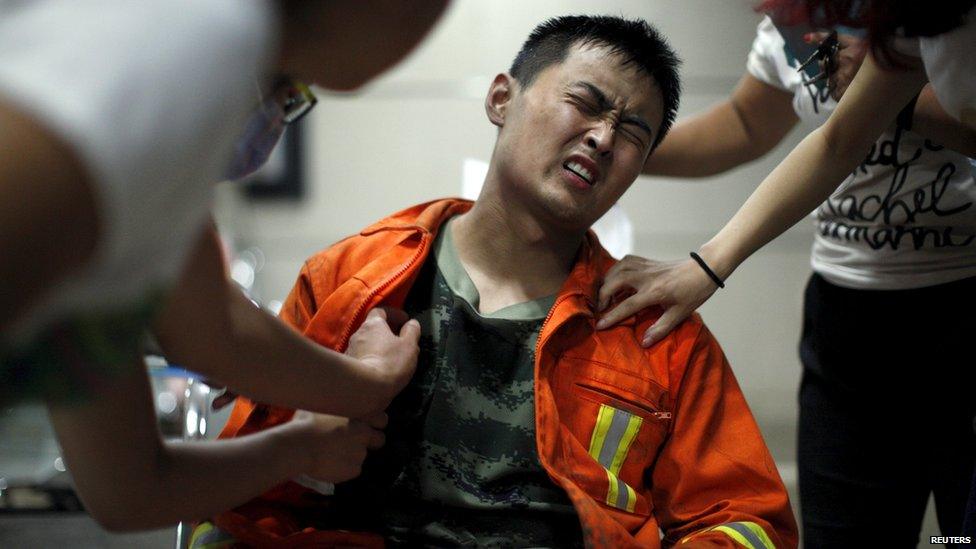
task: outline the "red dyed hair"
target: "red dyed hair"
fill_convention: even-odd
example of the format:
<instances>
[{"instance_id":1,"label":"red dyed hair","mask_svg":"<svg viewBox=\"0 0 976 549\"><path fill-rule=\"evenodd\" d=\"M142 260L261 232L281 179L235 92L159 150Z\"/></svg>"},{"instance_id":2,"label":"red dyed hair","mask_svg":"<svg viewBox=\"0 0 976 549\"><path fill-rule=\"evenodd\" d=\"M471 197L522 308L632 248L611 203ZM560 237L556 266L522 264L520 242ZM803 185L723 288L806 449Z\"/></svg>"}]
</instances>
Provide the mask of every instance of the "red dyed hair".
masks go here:
<instances>
[{"instance_id":1,"label":"red dyed hair","mask_svg":"<svg viewBox=\"0 0 976 549\"><path fill-rule=\"evenodd\" d=\"M923 2L915 0L763 0L756 9L773 15L785 24L809 23L813 27L828 28L840 25L866 29L868 42L875 57L893 66L905 66L899 59L899 54L892 49L892 39L897 36L914 37L928 37L943 34L967 23L967 17L975 4L976 0L940 0L936 2Z\"/></svg>"}]
</instances>

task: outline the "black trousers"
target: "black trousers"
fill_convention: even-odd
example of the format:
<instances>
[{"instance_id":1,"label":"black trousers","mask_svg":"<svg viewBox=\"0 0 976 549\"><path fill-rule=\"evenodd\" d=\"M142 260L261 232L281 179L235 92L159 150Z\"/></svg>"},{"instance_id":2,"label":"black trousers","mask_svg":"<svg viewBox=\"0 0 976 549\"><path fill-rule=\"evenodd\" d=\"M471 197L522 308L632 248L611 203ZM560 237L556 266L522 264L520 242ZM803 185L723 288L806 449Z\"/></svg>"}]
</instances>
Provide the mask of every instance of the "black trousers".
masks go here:
<instances>
[{"instance_id":1,"label":"black trousers","mask_svg":"<svg viewBox=\"0 0 976 549\"><path fill-rule=\"evenodd\" d=\"M976 543L976 473L974 473L963 527L963 536L969 537L973 543ZM976 422L974 422L974 430L976 430Z\"/></svg>"},{"instance_id":2,"label":"black trousers","mask_svg":"<svg viewBox=\"0 0 976 549\"><path fill-rule=\"evenodd\" d=\"M976 278L920 289L891 291L870 291L841 288L814 274L806 288L803 333L800 346L803 374L799 397L798 459L803 537L806 548L882 547L889 548L915 548L929 493L934 493L940 527L944 536L960 536L976 458L976 438L973 421L976 416Z\"/></svg>"}]
</instances>

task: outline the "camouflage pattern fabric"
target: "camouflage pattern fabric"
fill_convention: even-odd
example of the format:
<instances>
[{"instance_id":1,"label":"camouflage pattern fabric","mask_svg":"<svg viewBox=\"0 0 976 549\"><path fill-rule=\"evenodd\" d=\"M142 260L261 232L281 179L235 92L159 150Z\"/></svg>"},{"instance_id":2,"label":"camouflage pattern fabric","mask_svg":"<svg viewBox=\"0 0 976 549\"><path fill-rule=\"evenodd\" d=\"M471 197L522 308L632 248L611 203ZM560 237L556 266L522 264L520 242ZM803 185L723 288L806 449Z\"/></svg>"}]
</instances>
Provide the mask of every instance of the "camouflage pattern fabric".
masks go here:
<instances>
[{"instance_id":1,"label":"camouflage pattern fabric","mask_svg":"<svg viewBox=\"0 0 976 549\"><path fill-rule=\"evenodd\" d=\"M379 518L357 526L384 533L391 545L421 546L573 547L583 544L579 521L566 495L547 477L536 454L533 381L535 346L544 319L556 296L511 306L488 315L478 314L478 293L457 258L447 224L435 243L433 251L404 305L411 316L420 320L422 331L417 375L391 407L387 447L367 460L362 478L336 489L347 518L370 516Z\"/></svg>"}]
</instances>

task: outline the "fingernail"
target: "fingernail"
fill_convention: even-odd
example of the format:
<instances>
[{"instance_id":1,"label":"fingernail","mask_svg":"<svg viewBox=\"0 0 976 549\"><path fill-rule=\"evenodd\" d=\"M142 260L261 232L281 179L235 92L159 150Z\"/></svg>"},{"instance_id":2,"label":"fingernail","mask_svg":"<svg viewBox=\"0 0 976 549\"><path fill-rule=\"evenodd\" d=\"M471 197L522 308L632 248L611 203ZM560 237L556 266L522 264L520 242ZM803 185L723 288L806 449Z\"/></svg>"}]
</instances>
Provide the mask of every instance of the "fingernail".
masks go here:
<instances>
[{"instance_id":1,"label":"fingernail","mask_svg":"<svg viewBox=\"0 0 976 549\"><path fill-rule=\"evenodd\" d=\"M596 326L595 326L597 330L601 330L605 328L607 323L605 320L601 319L601 320L597 322Z\"/></svg>"},{"instance_id":2,"label":"fingernail","mask_svg":"<svg viewBox=\"0 0 976 549\"><path fill-rule=\"evenodd\" d=\"M643 339L641 343L642 347L647 348L652 345L654 341L652 337L648 336Z\"/></svg>"}]
</instances>

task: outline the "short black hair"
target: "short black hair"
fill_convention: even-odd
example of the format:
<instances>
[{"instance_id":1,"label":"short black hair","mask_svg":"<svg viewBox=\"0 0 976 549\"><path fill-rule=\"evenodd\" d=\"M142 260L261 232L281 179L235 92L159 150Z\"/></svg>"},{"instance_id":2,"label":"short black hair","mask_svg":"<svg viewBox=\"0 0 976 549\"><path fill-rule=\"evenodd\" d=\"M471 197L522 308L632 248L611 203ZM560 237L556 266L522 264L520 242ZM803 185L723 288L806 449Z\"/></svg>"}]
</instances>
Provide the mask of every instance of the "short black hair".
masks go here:
<instances>
[{"instance_id":1,"label":"short black hair","mask_svg":"<svg viewBox=\"0 0 976 549\"><path fill-rule=\"evenodd\" d=\"M623 66L633 65L656 81L663 98L663 119L651 150L658 145L673 124L679 106L680 82L678 71L680 61L666 40L653 26L640 19L630 20L613 16L564 16L550 19L538 25L531 33L512 63L509 73L523 86L529 87L538 74L551 65L563 62L571 48L577 45L589 45L604 46L612 53L621 56Z\"/></svg>"}]
</instances>

